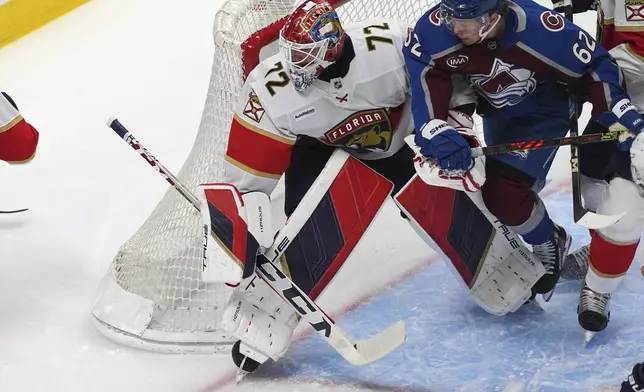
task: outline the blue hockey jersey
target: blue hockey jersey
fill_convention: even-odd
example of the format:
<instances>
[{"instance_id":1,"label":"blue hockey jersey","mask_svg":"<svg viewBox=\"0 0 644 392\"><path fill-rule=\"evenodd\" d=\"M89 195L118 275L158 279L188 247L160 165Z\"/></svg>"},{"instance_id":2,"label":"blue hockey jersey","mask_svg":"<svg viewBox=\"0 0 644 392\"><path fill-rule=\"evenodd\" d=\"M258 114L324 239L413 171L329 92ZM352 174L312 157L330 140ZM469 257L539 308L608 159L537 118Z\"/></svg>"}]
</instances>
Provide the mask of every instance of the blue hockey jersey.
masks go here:
<instances>
[{"instance_id":1,"label":"blue hockey jersey","mask_svg":"<svg viewBox=\"0 0 644 392\"><path fill-rule=\"evenodd\" d=\"M422 16L408 37L403 50L407 67L411 78L412 108L416 129L420 129L432 119L446 120L452 88L452 75L463 74L478 96L477 112L490 116L519 117L533 112L540 87L558 83L573 84L577 90L582 91L593 105L593 116L608 110L622 99L629 97L623 85L621 72L607 51L597 43L586 31L564 19L561 15L530 0L507 0L508 9L504 33L500 37L489 39L473 46L465 46L446 28L442 26L438 17L439 7L435 6Z\"/></svg>"}]
</instances>

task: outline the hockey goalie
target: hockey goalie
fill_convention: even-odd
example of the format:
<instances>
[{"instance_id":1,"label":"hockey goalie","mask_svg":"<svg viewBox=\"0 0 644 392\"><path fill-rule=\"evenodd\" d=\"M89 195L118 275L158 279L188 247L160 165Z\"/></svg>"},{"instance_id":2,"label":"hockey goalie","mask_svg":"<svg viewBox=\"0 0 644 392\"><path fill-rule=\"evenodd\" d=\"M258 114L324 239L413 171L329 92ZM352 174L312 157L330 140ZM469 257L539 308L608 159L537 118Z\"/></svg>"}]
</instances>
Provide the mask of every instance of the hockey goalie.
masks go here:
<instances>
[{"instance_id":1,"label":"hockey goalie","mask_svg":"<svg viewBox=\"0 0 644 392\"><path fill-rule=\"evenodd\" d=\"M477 192L485 180L484 160L478 157L467 172L445 172L422 160L414 159L415 153L404 139L414 132L410 108L409 85L401 52L410 26L391 19L373 19L343 27L334 9L325 1L309 0L294 10L279 34L279 53L261 62L249 75L241 91L232 122L225 159L227 184L202 185L203 211L221 251L216 258L229 261L203 271L212 279L225 277L227 283L236 287L222 316L225 330L239 340L233 347L233 358L243 375L269 359L277 360L285 354L299 320L292 308L306 304L286 302L253 273L253 255L269 248L280 254L281 270L314 301L340 270L393 190L402 214L427 243L446 256L456 276L462 281L477 303L492 314L501 315L517 309L532 296L531 288L544 273L544 268L507 227L498 223L483 207ZM447 124L467 136L474 147L478 144L472 130L473 94L456 79ZM284 213L289 218L274 243L269 196L283 174L285 181ZM282 235L298 221L297 233Z\"/></svg>"}]
</instances>

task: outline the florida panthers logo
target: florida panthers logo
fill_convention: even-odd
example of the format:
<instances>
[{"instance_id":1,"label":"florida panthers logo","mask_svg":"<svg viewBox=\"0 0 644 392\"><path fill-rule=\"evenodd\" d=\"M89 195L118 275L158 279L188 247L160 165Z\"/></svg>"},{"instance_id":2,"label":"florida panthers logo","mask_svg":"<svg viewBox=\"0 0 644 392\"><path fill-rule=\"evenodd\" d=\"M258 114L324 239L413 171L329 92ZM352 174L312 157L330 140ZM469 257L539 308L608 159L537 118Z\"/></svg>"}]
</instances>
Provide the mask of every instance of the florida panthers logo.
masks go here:
<instances>
[{"instance_id":1,"label":"florida panthers logo","mask_svg":"<svg viewBox=\"0 0 644 392\"><path fill-rule=\"evenodd\" d=\"M366 131L354 135L346 141L346 146L349 148L363 150L368 150L387 151L391 142L392 133L387 130L383 130L380 125L376 125Z\"/></svg>"},{"instance_id":2,"label":"florida panthers logo","mask_svg":"<svg viewBox=\"0 0 644 392\"><path fill-rule=\"evenodd\" d=\"M328 144L337 145L342 145L350 149L360 152L381 152L389 150L393 136L400 120L402 112L403 105L390 109L374 109L361 111L357 112L345 119L327 132L320 140Z\"/></svg>"},{"instance_id":3,"label":"florida panthers logo","mask_svg":"<svg viewBox=\"0 0 644 392\"><path fill-rule=\"evenodd\" d=\"M492 106L496 108L501 108L518 104L535 90L537 83L533 72L529 70L515 67L514 65L506 63L496 58L489 74L476 74L466 76L469 82L481 95L485 97Z\"/></svg>"}]
</instances>

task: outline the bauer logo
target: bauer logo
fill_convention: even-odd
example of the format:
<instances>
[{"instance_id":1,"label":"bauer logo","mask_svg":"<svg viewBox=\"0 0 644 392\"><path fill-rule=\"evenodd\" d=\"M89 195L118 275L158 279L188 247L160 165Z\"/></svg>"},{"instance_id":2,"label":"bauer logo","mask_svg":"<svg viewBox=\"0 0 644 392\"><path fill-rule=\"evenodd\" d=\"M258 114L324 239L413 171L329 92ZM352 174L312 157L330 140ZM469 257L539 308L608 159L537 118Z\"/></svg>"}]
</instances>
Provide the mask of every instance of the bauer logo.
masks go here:
<instances>
[{"instance_id":1,"label":"bauer logo","mask_svg":"<svg viewBox=\"0 0 644 392\"><path fill-rule=\"evenodd\" d=\"M315 108L311 107L312 108L308 108L294 115L294 119L297 121L299 121L314 114L315 114L316 111Z\"/></svg>"},{"instance_id":2,"label":"bauer logo","mask_svg":"<svg viewBox=\"0 0 644 392\"><path fill-rule=\"evenodd\" d=\"M469 58L467 56L463 55L457 55L459 56L454 56L447 59L446 62L447 65L453 68L456 68L466 64L469 62Z\"/></svg>"}]
</instances>

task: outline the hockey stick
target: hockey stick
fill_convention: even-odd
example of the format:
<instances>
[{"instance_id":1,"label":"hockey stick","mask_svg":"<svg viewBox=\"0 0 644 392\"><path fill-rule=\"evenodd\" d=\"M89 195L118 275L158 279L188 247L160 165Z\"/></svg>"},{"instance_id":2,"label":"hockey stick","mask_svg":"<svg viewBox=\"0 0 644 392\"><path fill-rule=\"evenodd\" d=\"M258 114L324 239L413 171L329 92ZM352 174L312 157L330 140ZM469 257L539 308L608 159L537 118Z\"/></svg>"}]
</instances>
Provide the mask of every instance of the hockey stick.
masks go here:
<instances>
[{"instance_id":1,"label":"hockey stick","mask_svg":"<svg viewBox=\"0 0 644 392\"><path fill-rule=\"evenodd\" d=\"M22 208L24 209L12 210L6 210L0 211L0 214L10 214L23 212L28 210L28 208Z\"/></svg>"},{"instance_id":2,"label":"hockey stick","mask_svg":"<svg viewBox=\"0 0 644 392\"><path fill-rule=\"evenodd\" d=\"M625 213L614 215L604 215L591 212L584 208L581 193L581 176L579 172L579 158L577 145L571 143L571 156L570 160L571 168L572 189L573 203L573 212L574 220L578 225L592 229L598 229L610 226L615 223L623 217ZM579 132L578 127L578 118L579 114L575 92L571 90L569 96L569 101L570 107L569 114L573 115L570 119L570 138L578 137ZM564 0L564 13L566 18L573 24L573 8L571 0Z\"/></svg>"},{"instance_id":3,"label":"hockey stick","mask_svg":"<svg viewBox=\"0 0 644 392\"><path fill-rule=\"evenodd\" d=\"M475 157L515 152L545 148L556 147L568 145L574 145L605 142L610 141L616 141L621 140L632 134L626 130L618 130L600 134L596 134L582 135L550 139L542 139L493 145L489 146L472 148L472 156Z\"/></svg>"},{"instance_id":4,"label":"hockey stick","mask_svg":"<svg viewBox=\"0 0 644 392\"><path fill-rule=\"evenodd\" d=\"M28 208L20 208L22 209L10 210L0 210L0 214L12 214L17 213L24 212L28 210ZM1 160L0 161L0 169L8 165L8 162Z\"/></svg>"},{"instance_id":5,"label":"hockey stick","mask_svg":"<svg viewBox=\"0 0 644 392\"><path fill-rule=\"evenodd\" d=\"M331 318L273 263L283 254L291 240L297 233L304 223L296 216L297 208L286 226L279 233L272 246L263 253L258 255L256 263L256 273L263 280L286 302L292 305L293 309L305 320L346 360L353 365L363 365L376 361L402 344L406 338L406 331L403 321L398 321L376 335L367 339L356 341L339 328ZM107 125L112 129L153 167L199 211L201 210L197 197L189 190L167 169L136 140L134 136L115 118L110 118Z\"/></svg>"}]
</instances>

